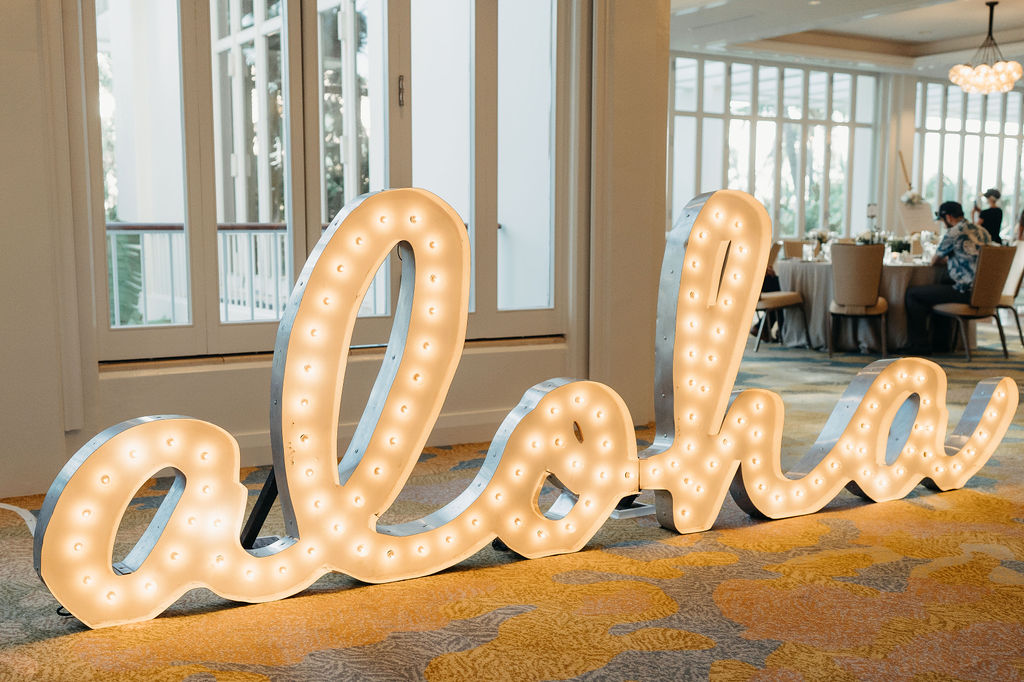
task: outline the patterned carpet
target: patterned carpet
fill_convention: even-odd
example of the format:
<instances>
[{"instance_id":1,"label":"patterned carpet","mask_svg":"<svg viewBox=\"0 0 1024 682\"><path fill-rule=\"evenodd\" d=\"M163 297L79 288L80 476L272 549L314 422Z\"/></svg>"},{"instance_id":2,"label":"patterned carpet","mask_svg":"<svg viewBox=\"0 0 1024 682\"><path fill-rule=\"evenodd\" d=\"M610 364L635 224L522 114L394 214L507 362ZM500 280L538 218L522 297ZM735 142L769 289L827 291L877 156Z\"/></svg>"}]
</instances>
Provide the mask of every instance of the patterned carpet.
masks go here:
<instances>
[{"instance_id":1,"label":"patterned carpet","mask_svg":"<svg viewBox=\"0 0 1024 682\"><path fill-rule=\"evenodd\" d=\"M713 531L683 536L661 529L651 517L608 522L582 553L525 561L488 547L461 565L437 575L387 585L366 585L337 574L324 577L299 596L262 605L233 605L202 589L190 593L155 621L94 631L58 613L58 606L32 571L32 540L23 517L0 506L0 679L237 680L580 679L584 680L771 679L944 679L1024 679L1024 426L1019 414L995 456L964 490L936 494L920 486L905 500L871 505L845 492L819 514L779 521L751 520L728 499ZM872 357L848 354L830 363L823 354L768 345L755 355L748 349L737 385L779 390L787 406L784 446L790 463L812 442L839 394ZM485 443L427 449L386 521L416 518L454 498L472 478L484 455ZM991 350L999 342L985 329L979 335L984 348L970 365L953 356L935 358L949 373L951 420L953 424L977 379L1008 374L1024 382L1024 353L1015 341L1009 363ZM154 479L125 515L115 553L119 558L147 524L171 479ZM243 470L252 503L266 471ZM37 511L43 496L3 500L7 505ZM280 531L280 515L272 512L267 531ZM651 428L637 427L641 446L651 438Z\"/></svg>"}]
</instances>

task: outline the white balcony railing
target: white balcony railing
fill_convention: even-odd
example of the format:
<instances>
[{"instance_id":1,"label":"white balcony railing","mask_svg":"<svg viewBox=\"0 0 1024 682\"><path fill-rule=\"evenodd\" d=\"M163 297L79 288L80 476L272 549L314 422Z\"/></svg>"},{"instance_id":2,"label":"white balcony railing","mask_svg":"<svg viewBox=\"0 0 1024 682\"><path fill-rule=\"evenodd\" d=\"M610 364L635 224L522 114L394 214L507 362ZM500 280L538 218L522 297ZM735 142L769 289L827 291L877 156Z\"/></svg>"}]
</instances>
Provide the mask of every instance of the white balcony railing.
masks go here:
<instances>
[{"instance_id":1,"label":"white balcony railing","mask_svg":"<svg viewBox=\"0 0 1024 682\"><path fill-rule=\"evenodd\" d=\"M227 322L271 321L280 319L291 290L292 280L287 225L241 224L219 224L218 229L218 262L221 320Z\"/></svg>"},{"instance_id":2,"label":"white balcony railing","mask_svg":"<svg viewBox=\"0 0 1024 682\"><path fill-rule=\"evenodd\" d=\"M110 323L112 327L188 324L190 320L188 261L186 235L182 224L156 224L107 223ZM282 224L220 224L218 228L218 268L221 321L229 322L272 321L280 318L291 288L291 262L287 227Z\"/></svg>"}]
</instances>

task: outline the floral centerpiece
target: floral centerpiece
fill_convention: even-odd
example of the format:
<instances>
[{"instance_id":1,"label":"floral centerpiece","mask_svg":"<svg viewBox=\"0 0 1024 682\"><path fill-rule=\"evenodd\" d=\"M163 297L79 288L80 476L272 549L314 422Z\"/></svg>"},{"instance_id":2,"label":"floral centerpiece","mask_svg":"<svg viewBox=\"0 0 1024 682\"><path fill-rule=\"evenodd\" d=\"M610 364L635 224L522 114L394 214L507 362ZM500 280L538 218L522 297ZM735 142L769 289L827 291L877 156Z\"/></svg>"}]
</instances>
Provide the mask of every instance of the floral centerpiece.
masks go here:
<instances>
[{"instance_id":1,"label":"floral centerpiece","mask_svg":"<svg viewBox=\"0 0 1024 682\"><path fill-rule=\"evenodd\" d=\"M924 202L922 195L912 189L910 189L902 195L900 199L904 204L911 205L918 205Z\"/></svg>"},{"instance_id":2,"label":"floral centerpiece","mask_svg":"<svg viewBox=\"0 0 1024 682\"><path fill-rule=\"evenodd\" d=\"M863 245L885 243L884 237L880 231L868 230L860 233L855 237L856 244Z\"/></svg>"},{"instance_id":3,"label":"floral centerpiece","mask_svg":"<svg viewBox=\"0 0 1024 682\"><path fill-rule=\"evenodd\" d=\"M839 236L837 233L829 231L823 228L821 228L805 233L808 240L812 239L817 241L819 245L823 246L823 245L832 241Z\"/></svg>"}]
</instances>

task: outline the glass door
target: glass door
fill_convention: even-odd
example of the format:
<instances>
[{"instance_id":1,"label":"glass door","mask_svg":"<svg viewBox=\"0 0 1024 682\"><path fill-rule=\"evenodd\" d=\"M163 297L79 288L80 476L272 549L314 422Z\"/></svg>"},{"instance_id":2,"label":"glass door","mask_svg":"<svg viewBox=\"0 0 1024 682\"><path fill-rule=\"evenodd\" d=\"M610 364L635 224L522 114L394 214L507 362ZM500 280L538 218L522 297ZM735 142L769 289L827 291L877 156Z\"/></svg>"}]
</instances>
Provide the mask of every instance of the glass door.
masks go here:
<instances>
[{"instance_id":1,"label":"glass door","mask_svg":"<svg viewBox=\"0 0 1024 682\"><path fill-rule=\"evenodd\" d=\"M270 351L296 275L326 226L343 207L361 195L390 186L419 186L438 194L464 218L472 246L470 339L557 335L565 332L568 235L566 209L558 207L559 150L555 133L561 119L555 80L559 70L559 0L161 0L145 3L84 0L95 29L96 69L88 86L95 89L94 177L101 177L103 239L94 256L106 266L100 291L102 360ZM387 343L399 273L398 258L386 259L364 297L353 341L357 346Z\"/></svg>"},{"instance_id":2,"label":"glass door","mask_svg":"<svg viewBox=\"0 0 1024 682\"><path fill-rule=\"evenodd\" d=\"M429 3L410 3L409 26L411 101L411 141L405 161L411 167L412 185L430 190L451 204L466 224L473 245L469 337L475 339L552 335L565 332L567 222L557 206L557 150L555 134L559 121L555 83L560 56L557 42L559 2L555 0L439 0Z\"/></svg>"}]
</instances>

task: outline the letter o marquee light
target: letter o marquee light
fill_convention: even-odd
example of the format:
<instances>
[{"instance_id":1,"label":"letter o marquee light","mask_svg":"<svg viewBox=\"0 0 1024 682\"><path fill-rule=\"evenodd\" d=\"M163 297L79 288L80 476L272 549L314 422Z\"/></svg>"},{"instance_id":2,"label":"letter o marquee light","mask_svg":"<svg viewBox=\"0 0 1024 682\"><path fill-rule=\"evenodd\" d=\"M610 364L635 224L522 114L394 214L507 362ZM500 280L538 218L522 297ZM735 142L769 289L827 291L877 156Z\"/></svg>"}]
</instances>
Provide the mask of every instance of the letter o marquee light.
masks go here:
<instances>
[{"instance_id":1,"label":"letter o marquee light","mask_svg":"<svg viewBox=\"0 0 1024 682\"><path fill-rule=\"evenodd\" d=\"M258 549L245 549L239 539L248 491L238 480L239 448L232 436L213 424L181 416L142 417L111 427L84 445L61 471L44 500L35 534L34 563L43 582L69 611L92 628L152 619L190 589L205 587L228 599L255 603L293 595L332 570L374 583L428 575L465 559L496 537L527 558L581 550L624 497L654 489L659 523L680 533L710 528L728 491L746 512L779 518L815 512L845 487L876 502L900 498L921 482L943 490L961 487L991 457L1016 411L1019 390L1009 377L979 382L955 431L947 437L946 380L940 366L918 357L875 362L857 375L794 474L780 471L783 406L778 394L758 389L732 392L770 247L771 223L762 206L746 193L723 190L694 198L669 238L661 273L656 340L656 442L638 454L629 410L616 392L601 383L555 379L531 387L500 426L479 472L467 489L444 507L416 521L392 526L378 524L409 476L444 402L462 350L468 313L470 248L464 224L446 203L423 189L394 189L365 196L346 207L327 229L300 274L279 328L272 370L271 426L274 469L286 523L286 536ZM395 320L384 360L350 445L338 461L338 415L350 340L360 302L381 263L396 245L403 263ZM144 481L169 466L177 477L145 533L122 562L111 565L116 529L135 491ZM546 513L538 506L539 491L550 476L562 492Z\"/></svg>"}]
</instances>

